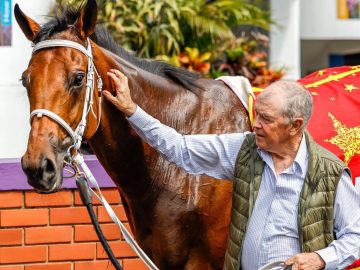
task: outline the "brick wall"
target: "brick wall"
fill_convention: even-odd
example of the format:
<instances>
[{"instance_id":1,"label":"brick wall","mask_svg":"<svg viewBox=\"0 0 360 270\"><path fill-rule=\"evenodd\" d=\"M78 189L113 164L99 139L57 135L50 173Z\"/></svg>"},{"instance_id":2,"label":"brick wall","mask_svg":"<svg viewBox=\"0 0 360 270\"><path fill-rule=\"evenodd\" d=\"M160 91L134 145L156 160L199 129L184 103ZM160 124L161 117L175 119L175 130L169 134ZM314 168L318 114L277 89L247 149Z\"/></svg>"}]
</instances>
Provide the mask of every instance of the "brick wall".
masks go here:
<instances>
[{"instance_id":1,"label":"brick wall","mask_svg":"<svg viewBox=\"0 0 360 270\"><path fill-rule=\"evenodd\" d=\"M114 269L101 245L93 228L86 209L82 204L78 191L66 190L52 194L38 194L32 191L0 191L0 270L97 270ZM105 235L113 251L123 266L125 270L142 270L148 269L140 260L124 240L117 226L112 223L104 207L95 201L94 208ZM117 189L103 189L103 195L113 207L119 218L129 228L124 210Z\"/></svg>"}]
</instances>

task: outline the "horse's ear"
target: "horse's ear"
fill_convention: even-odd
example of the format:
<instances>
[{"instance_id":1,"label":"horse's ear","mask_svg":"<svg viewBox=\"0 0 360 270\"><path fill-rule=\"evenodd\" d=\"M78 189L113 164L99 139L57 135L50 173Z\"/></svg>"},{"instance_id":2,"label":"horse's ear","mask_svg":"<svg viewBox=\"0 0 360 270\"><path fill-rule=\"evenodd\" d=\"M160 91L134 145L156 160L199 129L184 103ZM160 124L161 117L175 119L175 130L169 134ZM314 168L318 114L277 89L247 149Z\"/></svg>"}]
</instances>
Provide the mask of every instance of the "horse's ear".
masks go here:
<instances>
[{"instance_id":1,"label":"horse's ear","mask_svg":"<svg viewBox=\"0 0 360 270\"><path fill-rule=\"evenodd\" d=\"M82 10L81 9L81 14L79 18L77 19L76 26L80 33L81 37L85 39L93 33L95 29L97 19L97 15L98 9L97 4L95 0L88 0L86 4Z\"/></svg>"},{"instance_id":2,"label":"horse's ear","mask_svg":"<svg viewBox=\"0 0 360 270\"><path fill-rule=\"evenodd\" d=\"M25 15L21 10L18 4L15 4L14 11L14 13L16 20L22 31L28 40L33 41L36 35L40 29L40 25L30 18Z\"/></svg>"}]
</instances>

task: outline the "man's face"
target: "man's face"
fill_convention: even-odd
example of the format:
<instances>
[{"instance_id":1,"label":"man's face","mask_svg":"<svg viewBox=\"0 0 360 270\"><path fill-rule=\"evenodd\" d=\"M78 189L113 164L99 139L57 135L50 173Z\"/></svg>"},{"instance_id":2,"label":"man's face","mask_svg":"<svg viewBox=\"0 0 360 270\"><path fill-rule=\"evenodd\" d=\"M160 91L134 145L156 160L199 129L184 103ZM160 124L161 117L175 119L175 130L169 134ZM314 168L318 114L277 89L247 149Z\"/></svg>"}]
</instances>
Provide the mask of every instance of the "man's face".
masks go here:
<instances>
[{"instance_id":1,"label":"man's face","mask_svg":"<svg viewBox=\"0 0 360 270\"><path fill-rule=\"evenodd\" d=\"M256 143L258 147L269 152L275 153L281 151L282 151L282 147L286 147L291 135L290 134L291 125L281 114L281 110L283 103L281 96L274 95L264 99L260 99L256 102L255 107L256 116L254 122L253 128L255 133Z\"/></svg>"}]
</instances>

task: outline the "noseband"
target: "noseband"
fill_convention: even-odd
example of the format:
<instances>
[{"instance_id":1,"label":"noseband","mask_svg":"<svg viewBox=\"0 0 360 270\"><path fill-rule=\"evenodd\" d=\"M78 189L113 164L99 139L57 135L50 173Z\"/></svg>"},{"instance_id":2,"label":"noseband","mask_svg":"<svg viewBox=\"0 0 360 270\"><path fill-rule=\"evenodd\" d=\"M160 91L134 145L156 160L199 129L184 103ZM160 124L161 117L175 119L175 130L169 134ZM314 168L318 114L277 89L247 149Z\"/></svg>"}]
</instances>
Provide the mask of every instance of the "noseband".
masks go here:
<instances>
[{"instance_id":1,"label":"noseband","mask_svg":"<svg viewBox=\"0 0 360 270\"><path fill-rule=\"evenodd\" d=\"M69 124L64 121L62 117L57 114L46 109L37 109L33 110L30 114L30 124L31 124L33 117L36 116L40 118L45 115L50 118L56 122L65 129L72 139L73 143L68 149L68 153L70 156L70 149L78 150L80 147L82 142L82 138L87 124L86 118L90 111L92 111L95 117L92 106L93 106L95 74L96 72L97 78L97 86L99 99L98 106L98 117L97 129L99 125L101 117L101 106L102 80L93 62L93 58L90 41L91 40L87 39L88 43L87 48L86 48L79 44L68 40L48 40L37 43L34 47L32 54L34 55L37 51L48 48L59 47L66 47L78 50L87 56L88 60L87 78L86 87L85 99L81 121L80 122L74 131Z\"/></svg>"},{"instance_id":2,"label":"noseband","mask_svg":"<svg viewBox=\"0 0 360 270\"><path fill-rule=\"evenodd\" d=\"M52 119L65 129L72 139L73 143L67 151L71 164L75 164L77 172L77 178L81 175L85 175L87 179L97 191L97 193L90 188L91 193L102 203L112 219L119 227L125 240L151 270L159 270L156 266L136 242L126 228L118 218L113 210L101 193L100 188L95 178L85 163L82 155L77 152L73 158L70 153L71 149L77 150L80 148L82 141L82 137L87 123L86 118L88 114L92 109L94 93L95 72L98 78L97 83L99 101L97 130L101 117L101 106L102 80L93 62L93 58L90 41L88 38L88 44L86 49L78 43L66 40L50 40L42 41L36 44L33 50L33 54L42 49L57 47L66 47L78 50L87 56L88 60L87 79L86 86L85 101L81 120L77 127L74 131L68 123L61 117L57 114L46 109L35 109L30 114L30 123L35 116L39 117L46 116ZM80 172L79 167L84 171Z\"/></svg>"}]
</instances>

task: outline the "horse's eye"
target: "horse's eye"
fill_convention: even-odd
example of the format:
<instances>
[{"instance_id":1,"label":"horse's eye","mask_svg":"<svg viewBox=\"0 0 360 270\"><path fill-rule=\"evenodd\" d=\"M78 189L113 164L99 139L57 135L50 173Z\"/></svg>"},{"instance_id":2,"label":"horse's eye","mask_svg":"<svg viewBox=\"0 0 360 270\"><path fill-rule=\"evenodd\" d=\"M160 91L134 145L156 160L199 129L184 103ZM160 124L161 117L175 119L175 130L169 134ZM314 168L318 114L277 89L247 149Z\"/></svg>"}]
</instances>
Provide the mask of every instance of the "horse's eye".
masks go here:
<instances>
[{"instance_id":1,"label":"horse's eye","mask_svg":"<svg viewBox=\"0 0 360 270\"><path fill-rule=\"evenodd\" d=\"M72 87L81 87L83 83L85 75L84 73L77 73L74 77L72 85Z\"/></svg>"}]
</instances>

